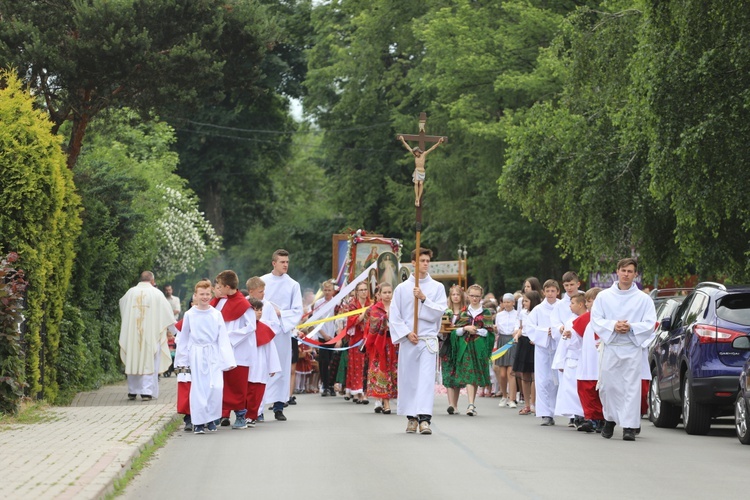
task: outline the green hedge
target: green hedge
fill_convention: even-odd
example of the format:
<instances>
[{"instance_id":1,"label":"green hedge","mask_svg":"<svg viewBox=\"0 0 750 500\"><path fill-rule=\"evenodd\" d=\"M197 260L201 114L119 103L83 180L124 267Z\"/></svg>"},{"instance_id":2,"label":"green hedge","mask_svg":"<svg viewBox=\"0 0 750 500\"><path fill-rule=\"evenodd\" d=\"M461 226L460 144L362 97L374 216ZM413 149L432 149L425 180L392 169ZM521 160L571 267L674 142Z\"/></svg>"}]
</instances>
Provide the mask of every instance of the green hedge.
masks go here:
<instances>
[{"instance_id":1,"label":"green hedge","mask_svg":"<svg viewBox=\"0 0 750 500\"><path fill-rule=\"evenodd\" d=\"M29 283L25 313L26 331L23 343L25 350L25 382L28 395L41 395L50 400L55 400L58 390L56 370L60 337L60 324L74 256L74 243L80 231L80 200L74 189L71 172L67 169L60 138L51 134L51 124L44 113L34 109L32 98L11 71L1 71L0 78L4 85L0 92L0 221L0 251L16 251L20 257L20 266L25 270ZM44 385L42 385L42 364L44 368Z\"/></svg>"}]
</instances>

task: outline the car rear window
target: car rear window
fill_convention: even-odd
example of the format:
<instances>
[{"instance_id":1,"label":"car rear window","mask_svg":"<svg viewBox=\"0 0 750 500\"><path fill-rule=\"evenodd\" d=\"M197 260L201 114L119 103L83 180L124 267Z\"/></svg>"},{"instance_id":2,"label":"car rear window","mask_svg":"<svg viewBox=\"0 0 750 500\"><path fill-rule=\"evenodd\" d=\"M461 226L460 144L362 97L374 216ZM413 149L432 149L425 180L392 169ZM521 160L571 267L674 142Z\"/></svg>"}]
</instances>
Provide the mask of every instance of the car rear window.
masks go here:
<instances>
[{"instance_id":1,"label":"car rear window","mask_svg":"<svg viewBox=\"0 0 750 500\"><path fill-rule=\"evenodd\" d=\"M722 319L728 321L738 324L750 326L750 294L734 294L723 297L719 302L717 308L717 316Z\"/></svg>"}]
</instances>

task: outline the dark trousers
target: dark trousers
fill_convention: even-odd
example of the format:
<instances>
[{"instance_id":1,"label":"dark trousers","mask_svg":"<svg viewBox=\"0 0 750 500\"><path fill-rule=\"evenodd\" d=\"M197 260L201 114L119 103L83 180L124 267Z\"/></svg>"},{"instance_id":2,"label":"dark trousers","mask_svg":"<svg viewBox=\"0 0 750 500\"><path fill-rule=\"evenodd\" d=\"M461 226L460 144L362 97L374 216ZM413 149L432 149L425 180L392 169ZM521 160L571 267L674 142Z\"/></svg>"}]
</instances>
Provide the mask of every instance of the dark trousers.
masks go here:
<instances>
[{"instance_id":1,"label":"dark trousers","mask_svg":"<svg viewBox=\"0 0 750 500\"><path fill-rule=\"evenodd\" d=\"M332 351L325 349L319 349L318 354L318 362L319 366L320 380L324 390L333 390L333 378L330 373L329 369L334 351Z\"/></svg>"}]
</instances>

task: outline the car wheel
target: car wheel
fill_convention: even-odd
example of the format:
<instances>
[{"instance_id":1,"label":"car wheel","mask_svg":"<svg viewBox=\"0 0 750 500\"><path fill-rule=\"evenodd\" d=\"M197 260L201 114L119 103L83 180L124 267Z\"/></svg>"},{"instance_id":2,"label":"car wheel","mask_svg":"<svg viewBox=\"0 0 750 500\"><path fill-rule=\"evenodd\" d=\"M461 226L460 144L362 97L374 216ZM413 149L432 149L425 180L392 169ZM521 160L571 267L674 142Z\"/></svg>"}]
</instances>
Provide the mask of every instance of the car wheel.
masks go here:
<instances>
[{"instance_id":1,"label":"car wheel","mask_svg":"<svg viewBox=\"0 0 750 500\"><path fill-rule=\"evenodd\" d=\"M671 404L663 401L660 396L658 375L654 369L652 373L652 379L649 388L648 398L649 402L649 408L650 412L649 419L656 427L665 428L674 428L678 425L680 416L680 409Z\"/></svg>"},{"instance_id":2,"label":"car wheel","mask_svg":"<svg viewBox=\"0 0 750 500\"><path fill-rule=\"evenodd\" d=\"M683 388L683 423L686 432L691 435L704 435L708 433L710 429L711 419L711 415L707 406L694 401L692 386L689 378L686 373Z\"/></svg>"},{"instance_id":3,"label":"car wheel","mask_svg":"<svg viewBox=\"0 0 750 500\"><path fill-rule=\"evenodd\" d=\"M740 391L735 404L735 426L738 439L741 443L746 445L750 444L750 415L745 401Z\"/></svg>"}]
</instances>

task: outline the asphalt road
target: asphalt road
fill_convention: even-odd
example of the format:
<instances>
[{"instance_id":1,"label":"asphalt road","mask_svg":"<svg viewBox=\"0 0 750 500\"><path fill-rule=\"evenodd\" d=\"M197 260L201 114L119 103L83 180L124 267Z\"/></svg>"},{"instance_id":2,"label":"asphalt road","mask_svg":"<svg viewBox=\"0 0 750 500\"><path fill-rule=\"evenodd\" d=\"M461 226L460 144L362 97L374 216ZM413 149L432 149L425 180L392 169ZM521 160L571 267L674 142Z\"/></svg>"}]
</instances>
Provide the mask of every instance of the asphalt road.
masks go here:
<instances>
[{"instance_id":1,"label":"asphalt road","mask_svg":"<svg viewBox=\"0 0 750 500\"><path fill-rule=\"evenodd\" d=\"M657 429L645 419L637 442L622 442L620 427L611 440L569 429L565 420L558 417L556 427L541 427L539 418L518 415L516 410L497 407L497 398L477 398L478 416L447 415L445 396L436 396L432 435L405 434L406 417L373 413L373 404L362 406L336 398L322 398L318 395L299 395L297 405L287 409L287 422L268 421L246 431L223 428L214 434L194 435L178 430L150 464L126 489L124 498L230 498L235 497L309 500L402 498L468 500L510 496L514 498L559 499L709 498L718 499L740 498L748 494L750 447L739 444L730 425L716 425L709 436L689 436L681 429ZM467 401L463 395L460 404L464 409Z\"/></svg>"}]
</instances>

